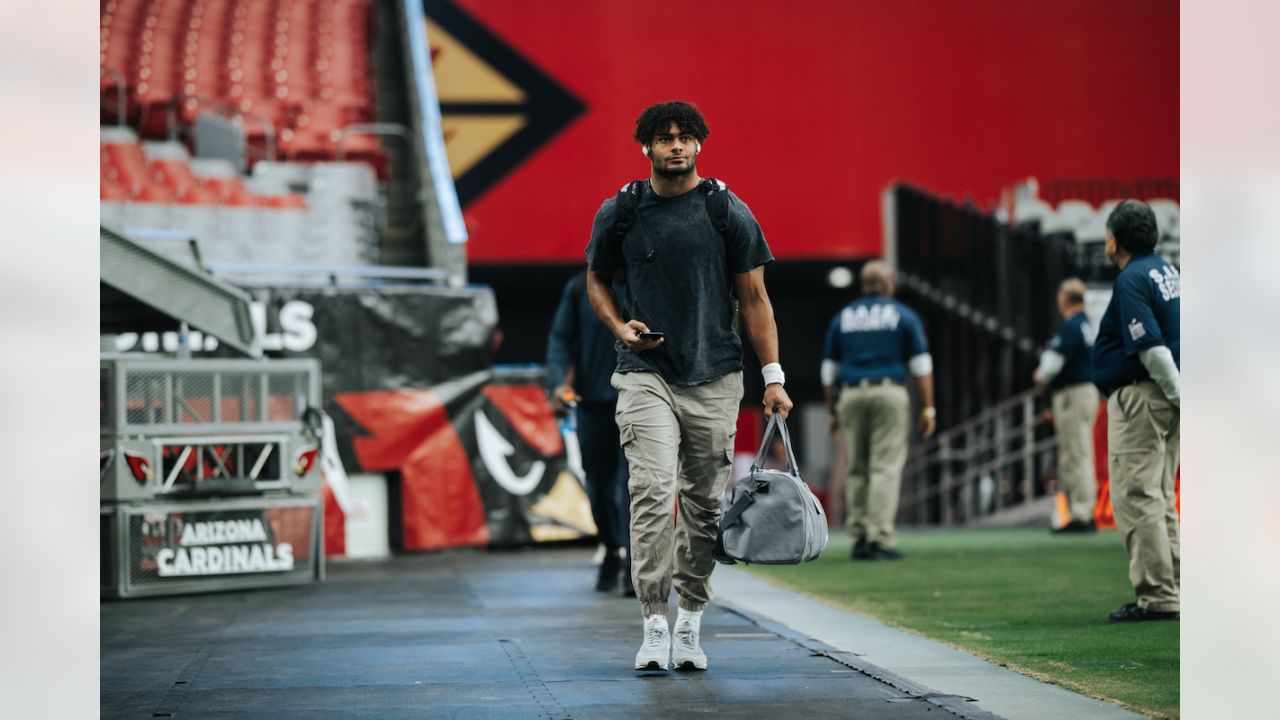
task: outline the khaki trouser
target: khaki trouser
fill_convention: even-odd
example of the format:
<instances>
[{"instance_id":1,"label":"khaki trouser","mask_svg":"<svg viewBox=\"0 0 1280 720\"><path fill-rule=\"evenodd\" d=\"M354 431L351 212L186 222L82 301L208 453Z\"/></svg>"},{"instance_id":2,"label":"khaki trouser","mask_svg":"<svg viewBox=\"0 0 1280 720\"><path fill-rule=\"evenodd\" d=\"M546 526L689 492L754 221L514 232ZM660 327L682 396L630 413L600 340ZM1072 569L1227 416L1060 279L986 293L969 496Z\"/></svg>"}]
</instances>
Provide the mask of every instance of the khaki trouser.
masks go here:
<instances>
[{"instance_id":1,"label":"khaki trouser","mask_svg":"<svg viewBox=\"0 0 1280 720\"><path fill-rule=\"evenodd\" d=\"M712 556L718 529L721 499L730 476L737 416L743 392L742 372L736 371L704 385L689 387L671 386L653 372L615 373L610 380L619 393L616 419L630 472L632 581L644 615L665 614L673 582L679 598L679 606L690 611L701 611L713 596L709 580L715 564Z\"/></svg>"},{"instance_id":2,"label":"khaki trouser","mask_svg":"<svg viewBox=\"0 0 1280 720\"><path fill-rule=\"evenodd\" d=\"M1179 456L1179 409L1169 402L1153 381L1123 387L1113 393L1108 400L1109 469L1115 519L1129 557L1129 575L1140 607L1155 611L1180 611L1179 523L1175 494L1175 477Z\"/></svg>"},{"instance_id":3,"label":"khaki trouser","mask_svg":"<svg viewBox=\"0 0 1280 720\"><path fill-rule=\"evenodd\" d=\"M1087 523L1093 520L1097 494L1093 436L1093 427L1099 403L1099 393L1092 383L1087 382L1069 386L1054 393L1051 400L1058 443L1058 471L1060 483L1069 500L1071 521Z\"/></svg>"},{"instance_id":4,"label":"khaki trouser","mask_svg":"<svg viewBox=\"0 0 1280 720\"><path fill-rule=\"evenodd\" d=\"M903 470L907 456L909 424L909 396L904 386L892 384L847 386L840 392L837 408L840 426L846 442L848 463L848 477L846 483L847 523L852 539L878 543L884 547L893 547L895 542L894 531Z\"/></svg>"}]
</instances>

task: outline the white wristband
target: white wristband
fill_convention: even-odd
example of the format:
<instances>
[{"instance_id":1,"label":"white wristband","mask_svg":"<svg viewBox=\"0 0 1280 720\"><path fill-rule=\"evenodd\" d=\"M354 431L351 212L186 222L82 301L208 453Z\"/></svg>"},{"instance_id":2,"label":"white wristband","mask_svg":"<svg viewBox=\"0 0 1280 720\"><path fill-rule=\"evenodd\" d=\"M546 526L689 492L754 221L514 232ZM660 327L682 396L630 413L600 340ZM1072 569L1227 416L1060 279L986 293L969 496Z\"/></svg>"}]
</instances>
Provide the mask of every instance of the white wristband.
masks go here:
<instances>
[{"instance_id":1,"label":"white wristband","mask_svg":"<svg viewBox=\"0 0 1280 720\"><path fill-rule=\"evenodd\" d=\"M782 369L780 363L775 362L766 365L762 367L762 374L765 386L776 383L785 386L785 374Z\"/></svg>"}]
</instances>

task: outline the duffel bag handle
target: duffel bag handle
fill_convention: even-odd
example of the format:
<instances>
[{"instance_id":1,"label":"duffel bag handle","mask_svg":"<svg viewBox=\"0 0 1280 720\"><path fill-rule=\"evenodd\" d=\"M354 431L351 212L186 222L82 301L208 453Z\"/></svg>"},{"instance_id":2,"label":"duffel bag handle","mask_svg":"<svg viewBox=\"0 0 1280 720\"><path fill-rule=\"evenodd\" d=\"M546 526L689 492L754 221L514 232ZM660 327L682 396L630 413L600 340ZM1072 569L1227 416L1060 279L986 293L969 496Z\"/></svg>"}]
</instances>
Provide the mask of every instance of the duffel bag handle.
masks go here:
<instances>
[{"instance_id":1,"label":"duffel bag handle","mask_svg":"<svg viewBox=\"0 0 1280 720\"><path fill-rule=\"evenodd\" d=\"M792 444L786 424L780 413L774 412L771 417L763 436L760 448L751 468L752 473L762 467L775 432L780 433L783 443L790 474L799 477L799 468L793 452Z\"/></svg>"}]
</instances>

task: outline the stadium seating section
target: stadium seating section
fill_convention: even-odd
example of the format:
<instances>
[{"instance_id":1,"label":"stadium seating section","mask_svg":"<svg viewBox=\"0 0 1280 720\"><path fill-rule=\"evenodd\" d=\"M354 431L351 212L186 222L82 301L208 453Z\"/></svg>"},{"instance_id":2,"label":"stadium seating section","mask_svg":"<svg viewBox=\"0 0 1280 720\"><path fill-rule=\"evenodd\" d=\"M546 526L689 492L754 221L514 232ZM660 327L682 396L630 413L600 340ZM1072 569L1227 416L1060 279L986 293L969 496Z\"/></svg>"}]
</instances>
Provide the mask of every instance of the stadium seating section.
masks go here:
<instances>
[{"instance_id":1,"label":"stadium seating section","mask_svg":"<svg viewBox=\"0 0 1280 720\"><path fill-rule=\"evenodd\" d=\"M374 120L373 86L370 66L371 6L368 0L108 0L101 5L100 65L124 75L128 119L148 138L166 137L172 123L189 124L202 109L229 108L244 114L251 145L261 146L266 128L254 122L256 116L268 119L277 134L278 151L285 160L328 160L336 157L338 132L347 125ZM343 144L347 156L376 160L382 155L376 138L354 135ZM104 73L103 94L118 93L117 81ZM115 104L106 102L103 110L111 111Z\"/></svg>"},{"instance_id":2,"label":"stadium seating section","mask_svg":"<svg viewBox=\"0 0 1280 720\"><path fill-rule=\"evenodd\" d=\"M379 204L377 177L386 178L387 158L378 137L350 133L338 144L344 127L375 120L371 52L374 10L369 0L104 0L100 5L100 49L102 109L101 172L102 222L121 228L186 231L199 240L205 260L348 264L376 262L376 232ZM228 119L245 134L247 176L226 159L192 158L191 126L201 112ZM269 134L276 154L267 153Z\"/></svg>"},{"instance_id":3,"label":"stadium seating section","mask_svg":"<svg viewBox=\"0 0 1280 720\"><path fill-rule=\"evenodd\" d=\"M1097 207L1083 200L1067 199L1061 200L1055 207L1039 198L1022 198L1014 207L1013 220L1020 225L1036 225L1042 235L1069 235L1082 245L1102 244L1105 240L1105 225L1107 217L1119 203L1119 199L1106 200ZM1144 198L1155 213L1160 234L1159 251L1163 254L1173 254L1176 262L1180 234L1178 201L1166 198Z\"/></svg>"},{"instance_id":4,"label":"stadium seating section","mask_svg":"<svg viewBox=\"0 0 1280 720\"><path fill-rule=\"evenodd\" d=\"M198 238L204 260L277 264L363 265L377 263L377 225L381 210L376 176L368 164L349 162L258 162L249 177L241 177L229 160L190 158L186 146L174 141L138 141L128 129L103 128L101 146L101 222L109 227L150 231L165 230Z\"/></svg>"},{"instance_id":5,"label":"stadium seating section","mask_svg":"<svg viewBox=\"0 0 1280 720\"><path fill-rule=\"evenodd\" d=\"M1121 199L1115 198L1099 201L1096 206L1090 201L1068 197L1059 199L1055 207L1037 194L1038 184L1031 180L1009 194L1014 198L1012 208L1000 207L995 216L1002 222L1011 222L1023 229L1033 231L1046 238L1065 238L1071 246L1075 264L1080 274L1089 282L1108 282L1115 272L1104 254L1106 220ZM1156 252L1180 266L1180 243L1179 202L1175 199L1142 195L1139 184L1127 185L1112 181L1112 189L1118 192L1120 197L1139 197L1149 204L1155 214L1160 235ZM1084 195L1097 197L1098 183L1080 183ZM1176 191L1176 184L1151 182L1151 186Z\"/></svg>"}]
</instances>

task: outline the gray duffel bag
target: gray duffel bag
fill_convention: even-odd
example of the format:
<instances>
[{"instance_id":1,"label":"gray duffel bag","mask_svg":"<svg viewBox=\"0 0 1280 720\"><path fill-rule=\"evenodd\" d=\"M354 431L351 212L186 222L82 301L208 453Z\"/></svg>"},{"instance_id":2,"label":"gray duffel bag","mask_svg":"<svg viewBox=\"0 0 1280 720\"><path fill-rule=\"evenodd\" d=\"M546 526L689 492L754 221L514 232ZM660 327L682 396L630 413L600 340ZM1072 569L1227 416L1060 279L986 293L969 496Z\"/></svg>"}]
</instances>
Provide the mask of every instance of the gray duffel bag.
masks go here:
<instances>
[{"instance_id":1,"label":"gray duffel bag","mask_svg":"<svg viewBox=\"0 0 1280 720\"><path fill-rule=\"evenodd\" d=\"M797 564L816 559L828 543L828 530L826 516L818 500L800 478L785 421L775 412L770 420L750 473L726 492L722 502L722 512L714 557L720 563ZM764 458L776 431L784 443L788 471L763 469Z\"/></svg>"}]
</instances>

